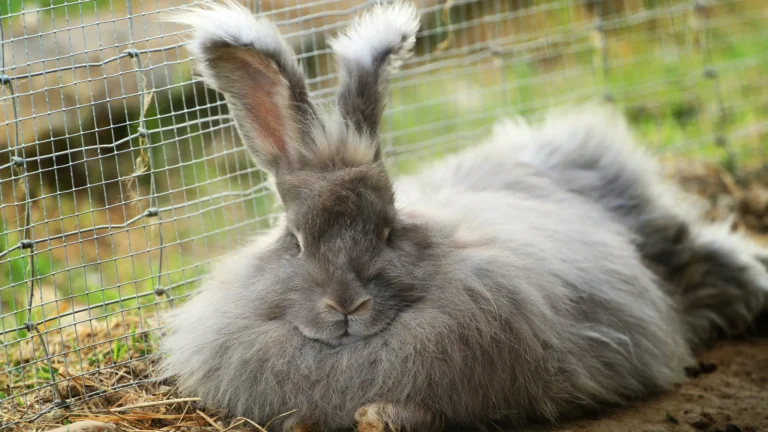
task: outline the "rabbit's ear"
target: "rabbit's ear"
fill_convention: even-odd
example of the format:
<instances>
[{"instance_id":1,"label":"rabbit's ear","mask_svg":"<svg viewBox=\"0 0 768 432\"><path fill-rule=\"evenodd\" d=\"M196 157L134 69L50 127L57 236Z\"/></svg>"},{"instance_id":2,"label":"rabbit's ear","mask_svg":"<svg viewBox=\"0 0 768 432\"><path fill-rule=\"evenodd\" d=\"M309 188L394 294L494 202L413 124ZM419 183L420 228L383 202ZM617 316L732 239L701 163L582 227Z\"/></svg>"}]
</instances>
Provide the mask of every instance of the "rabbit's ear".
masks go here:
<instances>
[{"instance_id":1,"label":"rabbit's ear","mask_svg":"<svg viewBox=\"0 0 768 432\"><path fill-rule=\"evenodd\" d=\"M398 68L402 62L410 56L419 26L419 14L414 4L397 2L385 5L377 4L374 8L360 17L345 31L329 42L338 60L340 79L339 83L338 104L341 115L357 132L372 138L377 142L378 131L388 92L388 80L390 73ZM376 154L380 157L378 148Z\"/></svg>"},{"instance_id":2,"label":"rabbit's ear","mask_svg":"<svg viewBox=\"0 0 768 432\"><path fill-rule=\"evenodd\" d=\"M198 67L206 83L224 94L240 135L261 168L273 175L278 168L290 166L291 154L301 153L301 148L311 145L310 131L317 121L315 110L311 102L303 73L293 51L286 43L275 26L265 19L257 19L247 8L228 0L224 5L211 3L204 6L184 10L167 17L171 21L191 26L193 36L188 46L189 52L197 58Z\"/></svg>"}]
</instances>

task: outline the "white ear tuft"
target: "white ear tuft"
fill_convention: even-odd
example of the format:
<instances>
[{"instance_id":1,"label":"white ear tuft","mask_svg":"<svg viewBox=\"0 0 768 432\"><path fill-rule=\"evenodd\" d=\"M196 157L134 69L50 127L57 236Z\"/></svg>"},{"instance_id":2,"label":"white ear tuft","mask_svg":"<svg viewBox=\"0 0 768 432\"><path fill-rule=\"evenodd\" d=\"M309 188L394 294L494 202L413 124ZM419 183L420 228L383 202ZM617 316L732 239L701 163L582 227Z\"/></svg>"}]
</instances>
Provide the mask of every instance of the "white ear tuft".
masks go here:
<instances>
[{"instance_id":1,"label":"white ear tuft","mask_svg":"<svg viewBox=\"0 0 768 432\"><path fill-rule=\"evenodd\" d=\"M208 47L219 45L230 45L250 48L267 55L278 62L280 67L290 69L285 73L292 74L301 74L294 52L284 40L276 26L266 18L258 18L248 9L241 4L231 0L224 0L223 3L207 3L186 8L165 14L163 20L189 26L192 31L192 37L187 46L188 51L197 58L205 59L204 51ZM197 68L203 75L209 85L217 86L215 78L206 67L205 61L200 61Z\"/></svg>"},{"instance_id":2,"label":"white ear tuft","mask_svg":"<svg viewBox=\"0 0 768 432\"><path fill-rule=\"evenodd\" d=\"M374 8L360 17L346 30L329 43L336 55L339 66L339 82L338 107L341 115L345 122L362 135L369 137L372 144L378 146L378 130L388 94L388 82L390 73L396 69L409 57L414 46L420 23L418 10L413 4L398 1L385 5L377 4ZM380 158L380 150L377 146L376 158Z\"/></svg>"},{"instance_id":3,"label":"white ear tuft","mask_svg":"<svg viewBox=\"0 0 768 432\"><path fill-rule=\"evenodd\" d=\"M341 61L352 63L369 70L378 66L378 62L384 57L388 57L388 67L395 69L410 56L420 24L420 17L416 6L411 3L397 1L386 5L378 4L371 10L360 17L345 31L330 41L331 47Z\"/></svg>"}]
</instances>

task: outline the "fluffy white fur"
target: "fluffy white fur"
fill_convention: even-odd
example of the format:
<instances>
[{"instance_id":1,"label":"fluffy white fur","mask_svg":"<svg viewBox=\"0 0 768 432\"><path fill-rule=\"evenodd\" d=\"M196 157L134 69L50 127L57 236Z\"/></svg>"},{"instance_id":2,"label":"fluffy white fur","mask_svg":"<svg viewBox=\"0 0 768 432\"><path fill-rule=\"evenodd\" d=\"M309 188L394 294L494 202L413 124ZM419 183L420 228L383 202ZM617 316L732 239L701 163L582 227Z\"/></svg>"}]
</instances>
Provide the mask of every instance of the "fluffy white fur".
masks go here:
<instances>
[{"instance_id":1,"label":"fluffy white fur","mask_svg":"<svg viewBox=\"0 0 768 432\"><path fill-rule=\"evenodd\" d=\"M380 2L369 12L356 21L344 32L331 40L330 45L337 56L345 61L354 63L369 70L374 67L374 63L383 53L395 48L390 57L390 67L395 69L410 56L415 42L415 37L420 25L420 16L417 8L411 3L397 1L385 6Z\"/></svg>"},{"instance_id":2,"label":"fluffy white fur","mask_svg":"<svg viewBox=\"0 0 768 432\"><path fill-rule=\"evenodd\" d=\"M290 60L284 63L292 68L294 73L302 74L292 48L285 42L276 26L270 21L264 18L257 17L248 9L234 0L223 0L222 3L210 2L183 9L166 14L162 19L185 25L192 29L192 34L186 49L194 56L200 58L205 58L204 50L211 45L224 43L244 47L251 47L254 51L267 53L272 57ZM197 68L202 74L209 86L216 87L218 81L206 66L205 62L197 62Z\"/></svg>"},{"instance_id":3,"label":"fluffy white fur","mask_svg":"<svg viewBox=\"0 0 768 432\"><path fill-rule=\"evenodd\" d=\"M496 124L492 135L485 144L444 159L416 176L396 185L398 200L404 206L417 202L419 196L436 192L447 187L458 187L480 190L518 186L520 179L510 175L522 163L558 180L563 188L584 196L598 203L631 231L649 266L670 283L661 285L683 308L688 327L686 338L692 348L699 348L720 334L737 334L749 328L755 315L765 308L768 301L768 250L729 230L729 222L714 224L705 222L700 201L664 179L660 169L647 150L638 144L625 118L612 106L593 103L575 107L565 107L552 110L541 124L532 126L521 119L505 119ZM717 311L705 305L717 304Z\"/></svg>"}]
</instances>

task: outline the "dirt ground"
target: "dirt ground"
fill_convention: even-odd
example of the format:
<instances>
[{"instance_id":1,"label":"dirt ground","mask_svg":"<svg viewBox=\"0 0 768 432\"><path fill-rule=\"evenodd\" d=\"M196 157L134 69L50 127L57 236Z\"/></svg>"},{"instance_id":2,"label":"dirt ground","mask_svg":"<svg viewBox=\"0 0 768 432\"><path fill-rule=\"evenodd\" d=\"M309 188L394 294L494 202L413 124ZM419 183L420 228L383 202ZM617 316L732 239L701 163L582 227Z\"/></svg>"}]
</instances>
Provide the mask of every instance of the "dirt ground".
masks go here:
<instances>
[{"instance_id":1,"label":"dirt ground","mask_svg":"<svg viewBox=\"0 0 768 432\"><path fill-rule=\"evenodd\" d=\"M673 390L630 406L606 410L596 417L546 427L538 426L525 428L526 431L547 432L561 431L578 432L694 432L749 432L768 431L768 312L756 322L755 330L741 339L720 342L699 357L701 367L688 371L690 379ZM194 399L180 397L170 385L155 384L112 392L103 397L89 400L67 409L57 410L29 423L21 422L7 431L93 432L98 431L145 431L154 430L200 432L217 431L265 431L261 427L242 419L224 421L215 413L203 410ZM684 188L701 196L709 205L709 217L721 220L734 214L734 230L746 230L758 241L768 245L768 167L740 180L710 165L692 165L688 162L683 166L673 164L667 166ZM95 421L108 425L107 429L78 429L74 424L68 429L58 429L62 424ZM4 404L2 416L5 421L28 419L33 412L7 411ZM73 386L80 386L82 391L94 384L86 374L70 381L70 393ZM121 375L151 377L151 368L138 372L136 363ZM59 371L59 375L73 371Z\"/></svg>"},{"instance_id":2,"label":"dirt ground","mask_svg":"<svg viewBox=\"0 0 768 432\"><path fill-rule=\"evenodd\" d=\"M699 357L703 371L676 389L635 405L609 410L594 418L575 421L556 426L525 428L526 432L733 432L751 432L768 431L768 316L759 335L740 340L724 341ZM195 403L187 401L174 404L124 410L119 408L134 398L115 395L102 402L115 412L109 412L92 406L76 408L66 415L54 415L59 418L42 419L37 425L22 426L15 431L50 431L66 417L73 421L90 419L115 425L114 431L158 430L200 432L261 431L257 427L244 422L233 427L239 420L221 423L213 413L204 414L196 410ZM163 401L172 400L173 392L166 393L167 389L141 399ZM93 429L81 432L97 432Z\"/></svg>"},{"instance_id":3,"label":"dirt ground","mask_svg":"<svg viewBox=\"0 0 768 432\"><path fill-rule=\"evenodd\" d=\"M580 420L553 427L532 430L544 431L591 432L689 432L697 431L744 432L768 431L768 332L763 332L762 337L746 340L720 342L716 347L700 356L700 361L704 362L705 369L715 367L714 371L694 377L674 390L647 401L632 406L607 411L597 418Z\"/></svg>"}]
</instances>

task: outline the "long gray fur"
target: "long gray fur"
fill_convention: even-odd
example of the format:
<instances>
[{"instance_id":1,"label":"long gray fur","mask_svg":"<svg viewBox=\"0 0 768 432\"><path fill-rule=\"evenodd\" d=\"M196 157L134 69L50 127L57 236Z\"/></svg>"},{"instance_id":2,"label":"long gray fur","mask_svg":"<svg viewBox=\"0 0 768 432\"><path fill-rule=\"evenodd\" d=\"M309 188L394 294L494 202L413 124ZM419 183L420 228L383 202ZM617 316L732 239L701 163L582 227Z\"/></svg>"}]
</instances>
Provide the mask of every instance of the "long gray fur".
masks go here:
<instances>
[{"instance_id":1,"label":"long gray fur","mask_svg":"<svg viewBox=\"0 0 768 432\"><path fill-rule=\"evenodd\" d=\"M352 117L342 109L303 127L313 134L280 155L267 148L276 165L275 182L286 211L284 221L250 245L223 259L192 299L168 316L168 334L163 338L164 374L178 377L180 389L230 413L264 423L291 410L272 424L287 430L332 430L373 419L395 430L437 430L448 424L562 419L651 394L681 381L694 352L719 333L742 332L765 306L768 285L764 250L726 231L703 224L691 210L682 210L672 188L662 183L652 160L635 147L625 122L612 109L590 106L554 115L538 127L507 121L487 143L445 159L414 176L391 182L378 155L378 105L371 113ZM343 81L339 100L350 107L349 98L381 95L383 70L350 70L358 66L392 68L380 53L401 53L410 33L390 41L358 27L347 33L340 49L348 75L371 73L378 86L369 93L343 87L358 80ZM220 34L262 34L269 28L249 16L211 32L205 10L193 10L196 37L198 46L234 40ZM412 32L418 27L407 3L379 7L357 23ZM262 95L237 94L231 85L222 89L231 103ZM254 130L260 130L258 112L240 117ZM266 144L244 135L256 155ZM208 71L232 69L224 65L213 67L202 59ZM233 78L207 75L212 84ZM245 32L237 26L260 26L260 31ZM265 45L237 40L248 49ZM268 48L266 58L283 51ZM288 103L279 110L297 110Z\"/></svg>"}]
</instances>

